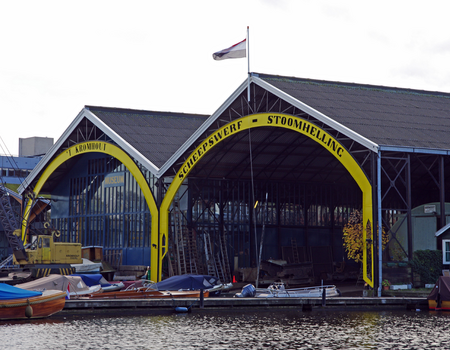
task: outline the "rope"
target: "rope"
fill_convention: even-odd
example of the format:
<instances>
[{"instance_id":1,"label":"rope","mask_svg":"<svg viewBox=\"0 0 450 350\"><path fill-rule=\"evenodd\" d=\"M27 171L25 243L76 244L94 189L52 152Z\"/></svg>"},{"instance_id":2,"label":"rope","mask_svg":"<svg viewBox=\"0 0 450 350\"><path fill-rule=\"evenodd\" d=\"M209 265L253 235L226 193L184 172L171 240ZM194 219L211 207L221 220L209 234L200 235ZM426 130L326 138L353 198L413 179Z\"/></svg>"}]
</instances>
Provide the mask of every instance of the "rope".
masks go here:
<instances>
[{"instance_id":1,"label":"rope","mask_svg":"<svg viewBox=\"0 0 450 350\"><path fill-rule=\"evenodd\" d=\"M256 213L256 203L255 199L254 182L253 166L252 155L252 148L251 131L250 133L251 128L249 128L249 149L250 165L251 177L252 203L253 209L252 207L253 217L254 234L255 244L255 254L257 257L258 246L257 231L256 224L257 226ZM258 263L257 267L258 273L256 281L256 288L258 288L259 276L259 270L260 266L258 260L257 265Z\"/></svg>"}]
</instances>

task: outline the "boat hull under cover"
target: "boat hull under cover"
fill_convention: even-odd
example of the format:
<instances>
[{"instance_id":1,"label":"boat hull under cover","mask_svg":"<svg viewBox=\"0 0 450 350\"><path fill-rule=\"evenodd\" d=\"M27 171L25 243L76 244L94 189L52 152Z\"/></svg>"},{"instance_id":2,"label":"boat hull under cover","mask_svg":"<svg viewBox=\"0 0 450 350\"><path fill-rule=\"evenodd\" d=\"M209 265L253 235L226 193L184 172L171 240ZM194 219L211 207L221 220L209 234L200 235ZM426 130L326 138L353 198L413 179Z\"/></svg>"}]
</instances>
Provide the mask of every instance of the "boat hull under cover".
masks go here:
<instances>
[{"instance_id":1,"label":"boat hull under cover","mask_svg":"<svg viewBox=\"0 0 450 350\"><path fill-rule=\"evenodd\" d=\"M428 300L428 305L430 310L441 311L439 310L446 311L450 311L450 301L441 301L441 304L439 308L438 305L437 301L433 300Z\"/></svg>"},{"instance_id":2,"label":"boat hull under cover","mask_svg":"<svg viewBox=\"0 0 450 350\"><path fill-rule=\"evenodd\" d=\"M450 311L450 276L440 276L438 280L433 288L427 298L428 302L429 309L439 311L439 310Z\"/></svg>"}]
</instances>

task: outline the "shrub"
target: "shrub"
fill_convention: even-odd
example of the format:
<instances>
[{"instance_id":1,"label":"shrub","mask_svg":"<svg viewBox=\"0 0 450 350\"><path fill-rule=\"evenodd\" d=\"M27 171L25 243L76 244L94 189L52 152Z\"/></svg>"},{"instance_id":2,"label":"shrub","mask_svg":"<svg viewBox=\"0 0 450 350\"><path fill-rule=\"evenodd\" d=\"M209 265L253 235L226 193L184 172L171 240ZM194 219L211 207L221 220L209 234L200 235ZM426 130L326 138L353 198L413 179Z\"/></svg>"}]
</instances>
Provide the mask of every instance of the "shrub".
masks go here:
<instances>
[{"instance_id":1,"label":"shrub","mask_svg":"<svg viewBox=\"0 0 450 350\"><path fill-rule=\"evenodd\" d=\"M443 266L442 259L442 251L438 250L416 250L413 255L413 259L410 264L414 271L420 275L421 283L424 284L435 284L441 274Z\"/></svg>"},{"instance_id":2,"label":"shrub","mask_svg":"<svg viewBox=\"0 0 450 350\"><path fill-rule=\"evenodd\" d=\"M354 260L356 262L363 262L363 249L364 245L363 238L363 217L362 212L358 210L354 210L350 215L348 222L343 229L343 245L345 250L347 254L348 259ZM388 235L385 231L383 226L382 229L382 240L383 250L389 239ZM369 223L366 227L366 234L368 239L373 239L370 226ZM371 259L370 255L370 251L368 249L369 259Z\"/></svg>"}]
</instances>

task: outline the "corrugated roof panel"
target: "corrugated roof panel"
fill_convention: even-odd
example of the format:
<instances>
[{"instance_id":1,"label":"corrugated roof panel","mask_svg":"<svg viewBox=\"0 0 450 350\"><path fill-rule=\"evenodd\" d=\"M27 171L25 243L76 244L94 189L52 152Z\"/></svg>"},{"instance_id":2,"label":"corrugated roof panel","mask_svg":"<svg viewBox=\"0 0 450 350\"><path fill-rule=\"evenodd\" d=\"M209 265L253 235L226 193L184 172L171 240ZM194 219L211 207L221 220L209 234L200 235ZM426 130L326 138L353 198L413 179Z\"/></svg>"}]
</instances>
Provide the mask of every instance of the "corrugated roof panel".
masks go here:
<instances>
[{"instance_id":1,"label":"corrugated roof panel","mask_svg":"<svg viewBox=\"0 0 450 350\"><path fill-rule=\"evenodd\" d=\"M109 127L156 166L161 167L195 131L209 117L205 115L176 113L147 111L124 109L87 106L88 109Z\"/></svg>"}]
</instances>

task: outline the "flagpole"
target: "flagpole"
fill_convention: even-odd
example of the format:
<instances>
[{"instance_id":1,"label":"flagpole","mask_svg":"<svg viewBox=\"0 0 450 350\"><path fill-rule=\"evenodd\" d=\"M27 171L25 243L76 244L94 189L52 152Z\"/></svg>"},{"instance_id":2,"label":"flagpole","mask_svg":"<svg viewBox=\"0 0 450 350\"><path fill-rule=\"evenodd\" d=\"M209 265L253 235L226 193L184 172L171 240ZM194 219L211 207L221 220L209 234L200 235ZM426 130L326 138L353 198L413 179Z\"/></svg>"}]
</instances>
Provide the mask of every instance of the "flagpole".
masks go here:
<instances>
[{"instance_id":1,"label":"flagpole","mask_svg":"<svg viewBox=\"0 0 450 350\"><path fill-rule=\"evenodd\" d=\"M247 49L248 67L248 84L247 93L248 101L250 104L250 58L249 41L249 26L247 26Z\"/></svg>"}]
</instances>

